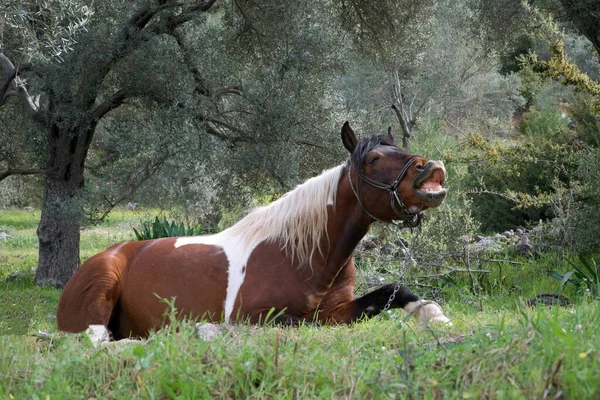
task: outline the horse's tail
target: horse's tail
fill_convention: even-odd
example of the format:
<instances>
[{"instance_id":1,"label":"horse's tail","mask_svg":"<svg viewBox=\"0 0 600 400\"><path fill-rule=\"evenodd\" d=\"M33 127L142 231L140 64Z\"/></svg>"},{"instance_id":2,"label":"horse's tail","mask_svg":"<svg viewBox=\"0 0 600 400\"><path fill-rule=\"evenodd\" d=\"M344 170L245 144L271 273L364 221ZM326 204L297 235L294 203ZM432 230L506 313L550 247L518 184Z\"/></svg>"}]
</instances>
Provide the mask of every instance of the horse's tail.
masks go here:
<instances>
[{"instance_id":1,"label":"horse's tail","mask_svg":"<svg viewBox=\"0 0 600 400\"><path fill-rule=\"evenodd\" d=\"M60 330L70 332L81 332L87 329L89 325L101 325L108 326L122 291L122 279L129 262L125 248L140 242L129 242L113 246L105 251L94 256L86 261L71 278L65 286L59 301L57 313L57 323Z\"/></svg>"}]
</instances>

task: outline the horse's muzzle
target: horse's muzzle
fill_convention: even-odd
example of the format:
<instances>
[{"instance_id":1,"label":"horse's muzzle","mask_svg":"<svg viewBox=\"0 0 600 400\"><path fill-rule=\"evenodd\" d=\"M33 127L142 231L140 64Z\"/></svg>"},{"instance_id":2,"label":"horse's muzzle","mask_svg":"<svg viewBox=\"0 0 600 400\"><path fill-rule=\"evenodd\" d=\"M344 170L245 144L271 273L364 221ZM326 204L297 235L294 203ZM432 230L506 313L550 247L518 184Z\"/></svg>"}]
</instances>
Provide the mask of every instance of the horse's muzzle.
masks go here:
<instances>
[{"instance_id":1,"label":"horse's muzzle","mask_svg":"<svg viewBox=\"0 0 600 400\"><path fill-rule=\"evenodd\" d=\"M430 207L439 206L446 197L447 193L443 186L447 178L447 173L442 161L429 161L424 168L415 178L413 182L413 188L416 195L419 198L426 201Z\"/></svg>"}]
</instances>

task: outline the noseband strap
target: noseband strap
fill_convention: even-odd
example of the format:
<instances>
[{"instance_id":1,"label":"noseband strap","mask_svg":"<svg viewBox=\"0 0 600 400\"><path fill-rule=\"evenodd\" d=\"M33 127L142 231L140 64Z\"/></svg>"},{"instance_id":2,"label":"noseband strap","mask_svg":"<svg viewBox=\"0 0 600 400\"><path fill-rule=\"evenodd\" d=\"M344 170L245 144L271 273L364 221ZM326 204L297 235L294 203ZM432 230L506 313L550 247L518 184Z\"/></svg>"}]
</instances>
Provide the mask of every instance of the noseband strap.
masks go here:
<instances>
[{"instance_id":1,"label":"noseband strap","mask_svg":"<svg viewBox=\"0 0 600 400\"><path fill-rule=\"evenodd\" d=\"M363 181L376 188L387 191L390 195L390 204L392 209L405 226L412 228L419 226L422 218L422 213L411 213L406 206L397 191L398 187L405 176L408 170L417 160L418 156L413 156L408 161L400 172L395 180L390 184L382 183L374 180L362 174L360 170L357 170L357 174ZM376 221L385 222L371 214L362 202L358 190L358 181L356 189L352 181L351 172L352 163L349 159L348 164L348 177L350 186L358 202L365 213L372 219Z\"/></svg>"}]
</instances>

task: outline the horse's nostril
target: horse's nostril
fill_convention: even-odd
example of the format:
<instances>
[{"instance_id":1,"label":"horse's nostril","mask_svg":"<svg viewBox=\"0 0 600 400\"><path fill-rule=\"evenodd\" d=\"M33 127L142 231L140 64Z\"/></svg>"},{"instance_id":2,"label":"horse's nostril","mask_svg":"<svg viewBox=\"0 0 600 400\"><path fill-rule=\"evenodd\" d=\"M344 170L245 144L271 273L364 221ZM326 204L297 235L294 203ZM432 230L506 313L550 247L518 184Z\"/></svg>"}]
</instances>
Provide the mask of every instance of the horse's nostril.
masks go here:
<instances>
[{"instance_id":1,"label":"horse's nostril","mask_svg":"<svg viewBox=\"0 0 600 400\"><path fill-rule=\"evenodd\" d=\"M415 167L415 169L419 172L423 171L425 167L424 166L423 164L417 164Z\"/></svg>"}]
</instances>

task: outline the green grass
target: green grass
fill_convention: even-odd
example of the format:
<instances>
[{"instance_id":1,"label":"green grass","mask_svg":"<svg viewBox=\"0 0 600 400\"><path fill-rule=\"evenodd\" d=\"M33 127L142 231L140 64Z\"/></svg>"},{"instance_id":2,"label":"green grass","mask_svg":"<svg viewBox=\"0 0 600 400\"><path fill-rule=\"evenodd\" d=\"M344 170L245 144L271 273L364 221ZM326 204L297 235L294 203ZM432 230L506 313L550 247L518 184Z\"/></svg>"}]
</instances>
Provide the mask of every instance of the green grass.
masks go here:
<instances>
[{"instance_id":1,"label":"green grass","mask_svg":"<svg viewBox=\"0 0 600 400\"><path fill-rule=\"evenodd\" d=\"M115 348L94 349L86 336L56 332L54 315L60 290L35 287L32 282L37 255L35 235L36 214L14 210L0 211L0 230L7 229L12 238L0 244L0 399L130 398L187 399L220 398L492 398L505 399L554 398L561 393L567 398L590 399L600 398L600 306L589 297L572 297L575 301L571 307L526 307L523 301L539 292L558 291L559 283L544 274L547 269L564 270L569 266L557 265L553 257L516 260L519 264L512 263L487 265L493 271L489 276L479 279L479 292L473 295L468 277L464 276L440 284L444 310L453 320L453 327L424 327L400 311L350 326L283 328L239 325L211 343L197 339L192 323L175 322L142 344ZM117 241L134 238L130 227L140 222L139 214L120 210L119 216L102 226L83 229L81 255L85 258ZM34 335L39 330L54 332L51 339L40 339ZM8 283L3 280L13 272L21 273Z\"/></svg>"}]
</instances>

